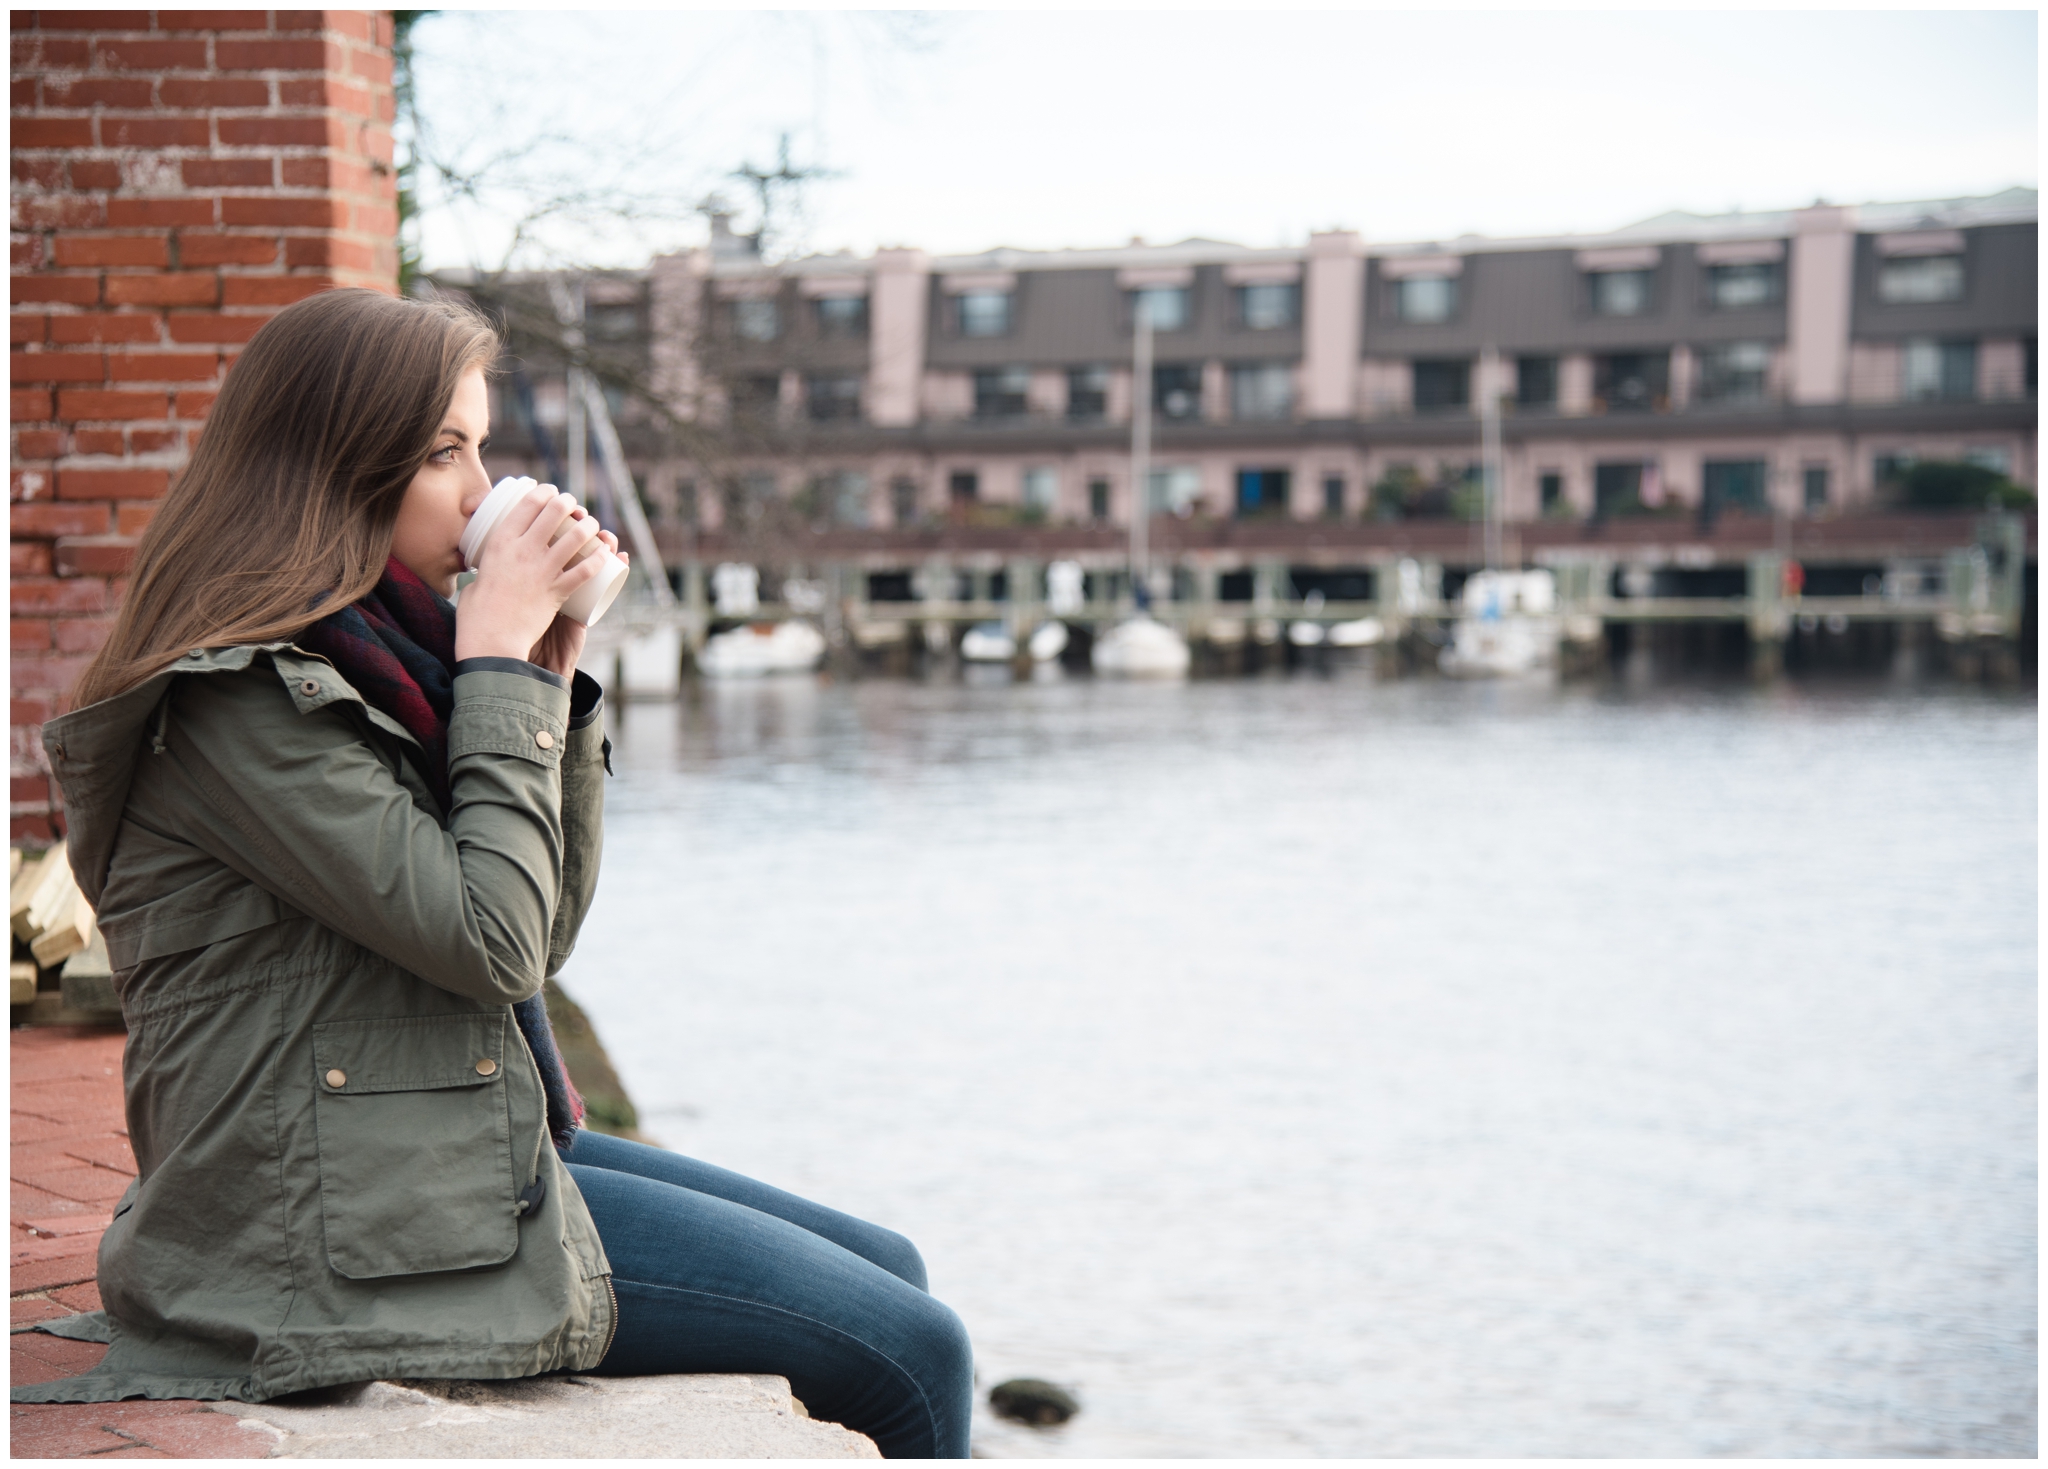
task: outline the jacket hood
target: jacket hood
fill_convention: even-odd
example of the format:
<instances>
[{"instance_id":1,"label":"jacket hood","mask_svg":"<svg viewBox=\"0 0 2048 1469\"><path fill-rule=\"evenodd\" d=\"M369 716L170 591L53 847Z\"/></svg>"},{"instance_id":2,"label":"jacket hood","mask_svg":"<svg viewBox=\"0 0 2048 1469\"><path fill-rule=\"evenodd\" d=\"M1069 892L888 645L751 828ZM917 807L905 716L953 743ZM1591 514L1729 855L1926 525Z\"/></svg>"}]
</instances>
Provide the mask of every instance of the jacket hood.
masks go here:
<instances>
[{"instance_id":1,"label":"jacket hood","mask_svg":"<svg viewBox=\"0 0 2048 1469\"><path fill-rule=\"evenodd\" d=\"M96 911L99 907L130 786L139 760L161 748L171 686L181 676L246 670L263 653L284 681L305 665L317 665L340 684L337 694L363 705L373 722L412 743L412 736L387 715L368 704L325 660L286 642L193 650L145 681L120 694L47 722L43 729L43 743L53 775L62 790L69 860L81 892Z\"/></svg>"}]
</instances>

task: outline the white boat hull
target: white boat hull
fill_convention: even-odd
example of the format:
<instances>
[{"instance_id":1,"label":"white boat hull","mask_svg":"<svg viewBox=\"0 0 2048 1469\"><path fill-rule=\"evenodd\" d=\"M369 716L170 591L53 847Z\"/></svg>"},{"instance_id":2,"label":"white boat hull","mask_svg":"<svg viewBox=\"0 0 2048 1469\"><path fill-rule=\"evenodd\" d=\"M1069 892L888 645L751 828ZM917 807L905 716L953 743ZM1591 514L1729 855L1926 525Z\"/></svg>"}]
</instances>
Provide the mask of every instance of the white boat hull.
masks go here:
<instances>
[{"instance_id":1,"label":"white boat hull","mask_svg":"<svg viewBox=\"0 0 2048 1469\"><path fill-rule=\"evenodd\" d=\"M1335 648L1357 648L1377 645L1384 639L1384 627L1378 618L1366 617L1355 620L1331 624L1326 631L1326 643Z\"/></svg>"},{"instance_id":2,"label":"white boat hull","mask_svg":"<svg viewBox=\"0 0 2048 1469\"><path fill-rule=\"evenodd\" d=\"M1069 642L1069 632L1064 622L1054 621L1042 625L1031 635L1028 646L1031 657L1036 663L1047 663L1058 659L1065 651Z\"/></svg>"},{"instance_id":3,"label":"white boat hull","mask_svg":"<svg viewBox=\"0 0 2048 1469\"><path fill-rule=\"evenodd\" d=\"M1097 672L1129 677L1177 677L1186 675L1191 662L1191 653L1185 641L1170 628L1152 618L1140 616L1119 624L1097 639L1092 651L1092 665Z\"/></svg>"},{"instance_id":4,"label":"white boat hull","mask_svg":"<svg viewBox=\"0 0 2048 1469\"><path fill-rule=\"evenodd\" d=\"M711 637L695 657L702 674L713 678L746 677L814 670L827 650L824 637L807 622L792 619L765 630L749 624Z\"/></svg>"},{"instance_id":5,"label":"white boat hull","mask_svg":"<svg viewBox=\"0 0 2048 1469\"><path fill-rule=\"evenodd\" d=\"M1555 662L1558 630L1554 619L1518 616L1492 618L1468 618L1455 625L1452 644L1439 654L1439 669L1447 675L1464 678L1515 676L1534 672Z\"/></svg>"},{"instance_id":6,"label":"white boat hull","mask_svg":"<svg viewBox=\"0 0 2048 1469\"><path fill-rule=\"evenodd\" d=\"M1015 639L999 626L977 626L969 629L961 638L960 653L964 661L986 663L1006 663L1015 658L1016 651Z\"/></svg>"}]
</instances>

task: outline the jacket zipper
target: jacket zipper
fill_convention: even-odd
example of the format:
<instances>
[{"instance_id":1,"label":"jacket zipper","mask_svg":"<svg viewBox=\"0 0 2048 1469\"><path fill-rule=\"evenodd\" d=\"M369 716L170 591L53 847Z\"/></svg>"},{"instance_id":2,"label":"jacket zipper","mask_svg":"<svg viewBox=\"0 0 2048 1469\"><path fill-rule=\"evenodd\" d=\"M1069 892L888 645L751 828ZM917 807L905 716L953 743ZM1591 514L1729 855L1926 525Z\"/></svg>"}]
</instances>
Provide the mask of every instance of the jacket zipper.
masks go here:
<instances>
[{"instance_id":1,"label":"jacket zipper","mask_svg":"<svg viewBox=\"0 0 2048 1469\"><path fill-rule=\"evenodd\" d=\"M611 1308L610 1323L598 1364L601 1367L611 1348L618 1329L618 1305L611 1274L608 1272L602 1276Z\"/></svg>"}]
</instances>

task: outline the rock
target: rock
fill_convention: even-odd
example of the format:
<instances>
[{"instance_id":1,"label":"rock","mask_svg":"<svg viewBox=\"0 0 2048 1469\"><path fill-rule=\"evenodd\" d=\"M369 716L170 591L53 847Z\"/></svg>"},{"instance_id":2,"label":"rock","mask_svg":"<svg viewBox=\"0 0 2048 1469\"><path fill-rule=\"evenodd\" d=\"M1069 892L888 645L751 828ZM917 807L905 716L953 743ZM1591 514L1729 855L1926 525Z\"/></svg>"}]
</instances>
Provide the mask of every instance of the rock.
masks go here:
<instances>
[{"instance_id":1,"label":"rock","mask_svg":"<svg viewBox=\"0 0 2048 1469\"><path fill-rule=\"evenodd\" d=\"M782 1377L763 1375L684 1375L608 1378L565 1375L498 1381L384 1381L320 1390L260 1404L221 1402L211 1407L240 1419L244 1431L264 1435L271 1458L880 1458L873 1441L840 1426L808 1419Z\"/></svg>"},{"instance_id":2,"label":"rock","mask_svg":"<svg viewBox=\"0 0 2048 1469\"><path fill-rule=\"evenodd\" d=\"M1079 1411L1079 1403L1065 1390L1041 1380L1024 1378L1008 1380L992 1389L989 1399L991 1408L1001 1416L1035 1426L1050 1426L1064 1423Z\"/></svg>"},{"instance_id":3,"label":"rock","mask_svg":"<svg viewBox=\"0 0 2048 1469\"><path fill-rule=\"evenodd\" d=\"M586 1124L595 1130L641 1142L653 1142L638 1131L638 1114L618 1077L590 1020L552 978L544 986L546 1008L559 1052L573 1082L586 1105Z\"/></svg>"}]
</instances>

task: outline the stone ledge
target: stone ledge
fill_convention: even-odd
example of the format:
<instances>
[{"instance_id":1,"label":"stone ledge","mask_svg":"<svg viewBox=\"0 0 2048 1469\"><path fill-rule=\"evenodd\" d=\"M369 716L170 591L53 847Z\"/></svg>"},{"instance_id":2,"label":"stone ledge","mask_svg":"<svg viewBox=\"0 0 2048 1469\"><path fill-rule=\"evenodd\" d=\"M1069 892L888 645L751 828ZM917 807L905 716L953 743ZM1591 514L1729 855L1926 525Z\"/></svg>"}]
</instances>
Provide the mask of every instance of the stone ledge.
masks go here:
<instances>
[{"instance_id":1,"label":"stone ledge","mask_svg":"<svg viewBox=\"0 0 2048 1469\"><path fill-rule=\"evenodd\" d=\"M217 1402L210 1409L239 1418L241 1431L268 1438L267 1456L298 1458L880 1458L873 1441L840 1426L811 1420L792 1396L786 1378L765 1375L676 1375L629 1378L561 1376L500 1381L383 1381L315 1392L260 1404Z\"/></svg>"}]
</instances>

